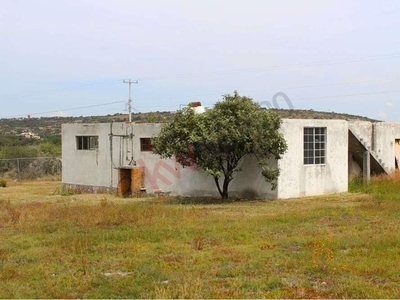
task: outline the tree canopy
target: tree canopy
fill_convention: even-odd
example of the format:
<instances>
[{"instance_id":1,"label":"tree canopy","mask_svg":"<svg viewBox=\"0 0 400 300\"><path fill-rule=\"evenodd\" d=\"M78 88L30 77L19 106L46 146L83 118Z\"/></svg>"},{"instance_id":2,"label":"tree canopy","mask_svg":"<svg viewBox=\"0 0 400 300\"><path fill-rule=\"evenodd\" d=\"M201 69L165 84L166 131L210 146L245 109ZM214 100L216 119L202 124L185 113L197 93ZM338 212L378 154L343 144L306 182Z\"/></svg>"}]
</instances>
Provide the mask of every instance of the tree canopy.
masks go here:
<instances>
[{"instance_id":1,"label":"tree canopy","mask_svg":"<svg viewBox=\"0 0 400 300\"><path fill-rule=\"evenodd\" d=\"M235 91L233 95L224 95L222 100L216 103L214 107L201 114L196 114L192 108L187 107L177 112L172 122L163 124L159 136L152 139L153 152L164 158L174 158L183 166L195 166L213 177L217 188L222 198L228 198L228 190L229 184L234 178L236 172L240 171L240 163L246 155L254 156L266 181L271 183L272 188L276 188L276 183L280 170L276 167L270 167L268 163L270 158L279 160L288 147L280 131L281 120L277 114L269 110L263 109L249 97L241 96Z\"/></svg>"}]
</instances>

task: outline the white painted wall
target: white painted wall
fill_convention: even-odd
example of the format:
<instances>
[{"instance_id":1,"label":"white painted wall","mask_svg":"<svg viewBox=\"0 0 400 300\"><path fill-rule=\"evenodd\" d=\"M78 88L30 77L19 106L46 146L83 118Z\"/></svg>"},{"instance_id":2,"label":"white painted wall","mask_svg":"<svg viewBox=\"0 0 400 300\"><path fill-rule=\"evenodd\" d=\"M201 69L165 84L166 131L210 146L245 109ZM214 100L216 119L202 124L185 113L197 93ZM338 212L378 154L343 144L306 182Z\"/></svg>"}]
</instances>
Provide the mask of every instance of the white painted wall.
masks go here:
<instances>
[{"instance_id":1,"label":"white painted wall","mask_svg":"<svg viewBox=\"0 0 400 300\"><path fill-rule=\"evenodd\" d=\"M172 195L197 196L219 196L213 177L206 175L203 171L190 168L183 168L173 160L165 160L150 152L140 151L140 138L150 138L159 134L161 124L136 124L115 123L111 124L63 124L62 130L63 176L63 184L72 185L114 188L118 187L118 167L132 166L132 159L145 170L145 188L148 193L152 193L156 190L170 191ZM230 196L250 198L276 198L276 191L271 191L270 184L266 183L258 169L256 162L250 157L246 157L242 163L243 171L238 173L230 185ZM99 150L77 150L76 143L76 136L99 136Z\"/></svg>"},{"instance_id":2,"label":"white painted wall","mask_svg":"<svg viewBox=\"0 0 400 300\"><path fill-rule=\"evenodd\" d=\"M348 125L347 121L337 120L314 120L284 119L282 126L282 131L288 144L288 152L284 155L283 159L279 161L279 165L281 172L278 182L278 198L286 198L308 196L346 192L348 187ZM303 135L304 127L327 127L326 146L327 153L325 165L304 165L303 160Z\"/></svg>"},{"instance_id":3,"label":"white painted wall","mask_svg":"<svg viewBox=\"0 0 400 300\"><path fill-rule=\"evenodd\" d=\"M373 151L377 154L378 158L382 160L382 161L387 169L392 170L395 168L395 140L400 138L400 122L378 122L374 123L362 121L353 121L349 123L350 128L370 146ZM373 137L376 141L372 142ZM372 129L374 126L374 130Z\"/></svg>"},{"instance_id":4,"label":"white painted wall","mask_svg":"<svg viewBox=\"0 0 400 300\"><path fill-rule=\"evenodd\" d=\"M372 147L372 136L373 132L372 127L372 123L368 121L349 121L348 123L349 129L350 129L354 132L356 136L360 138L366 143L367 147L373 148Z\"/></svg>"},{"instance_id":5,"label":"white painted wall","mask_svg":"<svg viewBox=\"0 0 400 300\"><path fill-rule=\"evenodd\" d=\"M63 183L67 185L84 185L97 187L116 188L118 184L118 168L131 165L134 160L137 166L143 167L145 174L145 189L150 193L157 189L164 191L171 191L171 195L198 196L215 196L219 195L212 177L206 175L204 171L191 168L183 168L172 160L163 160L153 153L140 151L140 138L156 136L160 130L160 124L136 124L115 123L111 124L63 124L62 129ZM279 164L281 171L277 189L272 192L270 184L266 183L253 157L249 156L244 159L241 165L243 171L238 173L230 185L230 196L236 197L268 199L316 195L341 192L347 191L347 121L317 120L284 120L282 128L289 149ZM327 164L322 166L303 166L303 130L304 126L313 127L327 127ZM80 135L99 135L99 150L76 150L76 137ZM276 165L276 160L269 163Z\"/></svg>"},{"instance_id":6,"label":"white painted wall","mask_svg":"<svg viewBox=\"0 0 400 300\"><path fill-rule=\"evenodd\" d=\"M111 165L109 151L109 142L108 133L110 125L108 124L62 124L62 142L63 166L62 171L63 183L82 185L90 185L100 187L111 187ZM99 136L99 147L98 151L94 150L77 150L76 140L76 136Z\"/></svg>"},{"instance_id":7,"label":"white painted wall","mask_svg":"<svg viewBox=\"0 0 400 300\"><path fill-rule=\"evenodd\" d=\"M395 167L395 140L400 138L400 122L381 122L376 124L376 138L377 150L378 154L389 170L393 170Z\"/></svg>"}]
</instances>

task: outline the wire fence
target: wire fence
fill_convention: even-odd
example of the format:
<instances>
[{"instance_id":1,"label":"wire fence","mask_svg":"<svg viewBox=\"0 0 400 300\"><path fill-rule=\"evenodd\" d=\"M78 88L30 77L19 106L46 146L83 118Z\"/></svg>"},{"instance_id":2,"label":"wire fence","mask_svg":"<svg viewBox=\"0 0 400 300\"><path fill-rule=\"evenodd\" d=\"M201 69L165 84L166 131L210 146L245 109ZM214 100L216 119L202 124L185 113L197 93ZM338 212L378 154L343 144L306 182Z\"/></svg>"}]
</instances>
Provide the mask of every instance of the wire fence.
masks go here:
<instances>
[{"instance_id":1,"label":"wire fence","mask_svg":"<svg viewBox=\"0 0 400 300\"><path fill-rule=\"evenodd\" d=\"M34 157L30 158L20 158L4 159L0 159L0 177L21 180L26 180L39 178L49 176L55 176L61 178L62 165L62 161L60 157Z\"/></svg>"}]
</instances>

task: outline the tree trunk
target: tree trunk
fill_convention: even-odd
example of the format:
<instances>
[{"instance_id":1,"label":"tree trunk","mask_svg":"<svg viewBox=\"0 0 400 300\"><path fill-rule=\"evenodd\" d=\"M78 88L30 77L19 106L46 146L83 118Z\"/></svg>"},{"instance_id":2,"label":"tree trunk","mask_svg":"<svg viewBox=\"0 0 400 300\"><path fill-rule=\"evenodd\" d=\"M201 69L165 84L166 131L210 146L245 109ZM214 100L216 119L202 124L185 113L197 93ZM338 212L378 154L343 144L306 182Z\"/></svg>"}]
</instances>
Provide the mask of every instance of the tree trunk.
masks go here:
<instances>
[{"instance_id":1,"label":"tree trunk","mask_svg":"<svg viewBox=\"0 0 400 300\"><path fill-rule=\"evenodd\" d=\"M214 176L214 180L216 184L218 191L222 199L228 199L228 189L229 183L230 181L225 177L224 176L224 180L223 184L222 189L219 183L219 178L215 177Z\"/></svg>"},{"instance_id":2,"label":"tree trunk","mask_svg":"<svg viewBox=\"0 0 400 300\"><path fill-rule=\"evenodd\" d=\"M222 198L223 198L223 193L220 187L219 180L219 178L214 176L213 176L215 183L217 187L218 191Z\"/></svg>"},{"instance_id":3,"label":"tree trunk","mask_svg":"<svg viewBox=\"0 0 400 300\"><path fill-rule=\"evenodd\" d=\"M228 178L226 176L224 177L223 188L222 195L221 195L223 199L228 199L228 187L230 182Z\"/></svg>"}]
</instances>

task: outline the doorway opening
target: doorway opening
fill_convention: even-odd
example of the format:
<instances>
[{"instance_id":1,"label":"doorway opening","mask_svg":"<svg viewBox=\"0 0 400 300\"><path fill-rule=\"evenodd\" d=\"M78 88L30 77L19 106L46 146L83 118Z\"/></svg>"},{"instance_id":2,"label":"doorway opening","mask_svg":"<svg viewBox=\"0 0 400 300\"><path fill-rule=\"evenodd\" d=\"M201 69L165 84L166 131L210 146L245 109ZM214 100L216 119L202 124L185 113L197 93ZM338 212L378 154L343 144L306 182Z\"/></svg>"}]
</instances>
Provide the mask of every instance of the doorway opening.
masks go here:
<instances>
[{"instance_id":1,"label":"doorway opening","mask_svg":"<svg viewBox=\"0 0 400 300\"><path fill-rule=\"evenodd\" d=\"M144 187L144 173L141 167L127 167L123 168L118 168L118 195L124 197L137 197L146 192L146 190Z\"/></svg>"},{"instance_id":2,"label":"doorway opening","mask_svg":"<svg viewBox=\"0 0 400 300\"><path fill-rule=\"evenodd\" d=\"M120 168L119 170L118 168L118 195L124 197L129 197L132 195L131 190L131 170L129 169L124 169Z\"/></svg>"},{"instance_id":3,"label":"doorway opening","mask_svg":"<svg viewBox=\"0 0 400 300\"><path fill-rule=\"evenodd\" d=\"M395 148L395 169L399 169L400 159L400 139L395 139L395 144L394 142Z\"/></svg>"}]
</instances>

